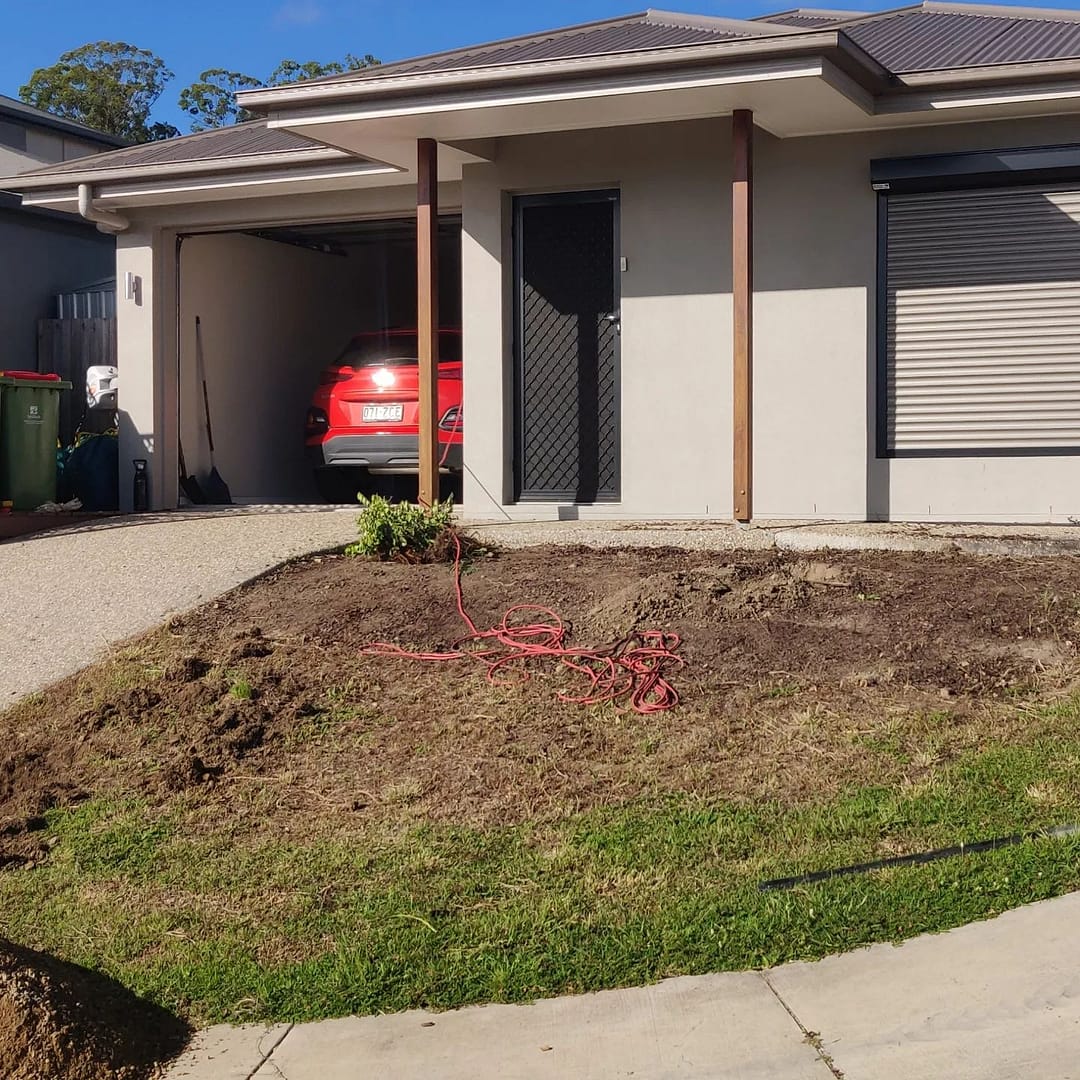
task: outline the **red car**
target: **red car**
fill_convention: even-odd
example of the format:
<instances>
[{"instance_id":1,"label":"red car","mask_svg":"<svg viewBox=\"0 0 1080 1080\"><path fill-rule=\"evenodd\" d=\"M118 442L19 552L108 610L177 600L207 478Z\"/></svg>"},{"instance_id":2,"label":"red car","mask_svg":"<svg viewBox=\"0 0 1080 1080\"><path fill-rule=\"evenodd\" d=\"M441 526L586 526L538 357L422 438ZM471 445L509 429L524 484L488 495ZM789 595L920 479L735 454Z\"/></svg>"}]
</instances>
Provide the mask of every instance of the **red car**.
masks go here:
<instances>
[{"instance_id":1,"label":"red car","mask_svg":"<svg viewBox=\"0 0 1080 1080\"><path fill-rule=\"evenodd\" d=\"M416 331L407 329L357 334L333 364L323 371L305 422L306 451L323 497L341 499L354 483L357 469L394 474L417 474L419 461L418 336ZM460 330L443 329L439 333L438 396L439 458L442 471L460 472L462 465L462 354Z\"/></svg>"}]
</instances>

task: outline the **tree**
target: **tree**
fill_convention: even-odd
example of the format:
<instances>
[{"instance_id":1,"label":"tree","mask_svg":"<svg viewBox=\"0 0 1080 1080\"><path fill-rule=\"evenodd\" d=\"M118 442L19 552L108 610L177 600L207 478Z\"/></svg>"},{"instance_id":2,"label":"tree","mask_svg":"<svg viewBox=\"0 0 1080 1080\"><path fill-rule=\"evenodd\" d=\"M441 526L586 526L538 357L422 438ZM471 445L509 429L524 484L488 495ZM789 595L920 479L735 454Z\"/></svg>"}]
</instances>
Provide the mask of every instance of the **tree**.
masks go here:
<instances>
[{"instance_id":1,"label":"tree","mask_svg":"<svg viewBox=\"0 0 1080 1080\"><path fill-rule=\"evenodd\" d=\"M96 42L64 53L55 65L35 70L18 93L24 102L57 115L134 142L147 142L180 134L171 124L150 122L150 112L173 75L162 60L153 53L122 42Z\"/></svg>"},{"instance_id":2,"label":"tree","mask_svg":"<svg viewBox=\"0 0 1080 1080\"><path fill-rule=\"evenodd\" d=\"M265 83L246 74L219 69L211 69L202 73L197 82L182 90L179 99L179 106L193 118L191 130L197 132L254 119L253 115L236 103L234 95L237 91L264 86L277 86L290 84L308 79L344 73L376 65L380 62L369 54L362 57L347 54L344 60L325 63L312 60L301 62L290 59L282 60L272 72Z\"/></svg>"},{"instance_id":3,"label":"tree","mask_svg":"<svg viewBox=\"0 0 1080 1080\"><path fill-rule=\"evenodd\" d=\"M344 73L377 65L381 63L370 53L361 58L349 53L343 61L332 61L324 64L314 60L301 63L290 59L283 60L274 70L267 81L268 86L285 85L304 80Z\"/></svg>"},{"instance_id":4,"label":"tree","mask_svg":"<svg viewBox=\"0 0 1080 1080\"><path fill-rule=\"evenodd\" d=\"M199 76L199 80L181 91L179 98L179 107L194 118L191 127L193 133L253 119L252 115L237 104L234 94L239 90L256 88L262 84L253 77L219 68L206 70Z\"/></svg>"}]
</instances>

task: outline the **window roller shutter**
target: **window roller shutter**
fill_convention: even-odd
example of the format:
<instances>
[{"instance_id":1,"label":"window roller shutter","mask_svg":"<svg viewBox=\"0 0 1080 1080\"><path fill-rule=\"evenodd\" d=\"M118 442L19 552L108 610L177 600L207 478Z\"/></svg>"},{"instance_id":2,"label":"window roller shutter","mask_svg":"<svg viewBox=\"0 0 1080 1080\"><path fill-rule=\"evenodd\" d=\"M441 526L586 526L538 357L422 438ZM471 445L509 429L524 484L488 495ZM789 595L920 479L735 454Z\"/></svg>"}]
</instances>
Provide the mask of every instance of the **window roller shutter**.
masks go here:
<instances>
[{"instance_id":1,"label":"window roller shutter","mask_svg":"<svg viewBox=\"0 0 1080 1080\"><path fill-rule=\"evenodd\" d=\"M887 450L894 452L1045 450L1050 453L1080 446L1080 189L1012 189L891 195L887 199L886 287L887 291Z\"/></svg>"}]
</instances>

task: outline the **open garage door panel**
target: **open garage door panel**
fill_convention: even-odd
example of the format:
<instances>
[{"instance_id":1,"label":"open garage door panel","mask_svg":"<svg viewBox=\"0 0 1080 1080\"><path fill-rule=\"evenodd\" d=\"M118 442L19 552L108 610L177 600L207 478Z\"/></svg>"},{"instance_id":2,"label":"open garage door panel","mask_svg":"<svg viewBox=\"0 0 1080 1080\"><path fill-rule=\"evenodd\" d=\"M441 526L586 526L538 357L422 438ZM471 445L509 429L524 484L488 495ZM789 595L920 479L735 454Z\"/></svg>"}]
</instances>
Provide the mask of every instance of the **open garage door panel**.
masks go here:
<instances>
[{"instance_id":1,"label":"open garage door panel","mask_svg":"<svg viewBox=\"0 0 1080 1080\"><path fill-rule=\"evenodd\" d=\"M180 286L179 429L188 472L204 478L212 466L203 399L204 377L211 411L215 463L237 503L281 503L321 502L328 485L317 485L310 454L305 452L305 419L323 376L359 334L372 341L391 331L387 339L401 343L416 326L416 254L415 219L397 219L187 235L181 241L178 268ZM449 216L440 222L440 323L457 331L461 322L460 220Z\"/></svg>"}]
</instances>

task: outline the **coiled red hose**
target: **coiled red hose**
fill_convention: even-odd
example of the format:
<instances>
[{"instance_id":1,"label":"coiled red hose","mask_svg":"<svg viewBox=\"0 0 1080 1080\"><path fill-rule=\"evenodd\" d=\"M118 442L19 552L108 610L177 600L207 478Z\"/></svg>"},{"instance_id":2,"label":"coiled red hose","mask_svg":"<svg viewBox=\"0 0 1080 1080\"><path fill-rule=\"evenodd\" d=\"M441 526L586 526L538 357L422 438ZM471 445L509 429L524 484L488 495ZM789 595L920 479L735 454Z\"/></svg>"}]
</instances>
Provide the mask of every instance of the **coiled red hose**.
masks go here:
<instances>
[{"instance_id":1,"label":"coiled red hose","mask_svg":"<svg viewBox=\"0 0 1080 1080\"><path fill-rule=\"evenodd\" d=\"M677 651L682 641L678 634L654 630L635 633L606 648L586 649L567 645L567 626L554 610L540 605L522 604L509 608L497 625L480 631L465 609L461 576L462 554L460 539L454 536L456 548L454 574L457 609L469 632L454 642L449 650L436 652L411 651L389 642L374 642L362 648L361 653L436 663L469 659L484 665L488 683L498 686L529 680L528 662L551 658L580 675L587 686L580 695L557 694L558 701L589 706L605 702L624 704L641 715L673 709L679 702L679 695L667 677L670 671L686 664ZM506 670L514 665L519 668L515 679L506 678Z\"/></svg>"}]
</instances>

